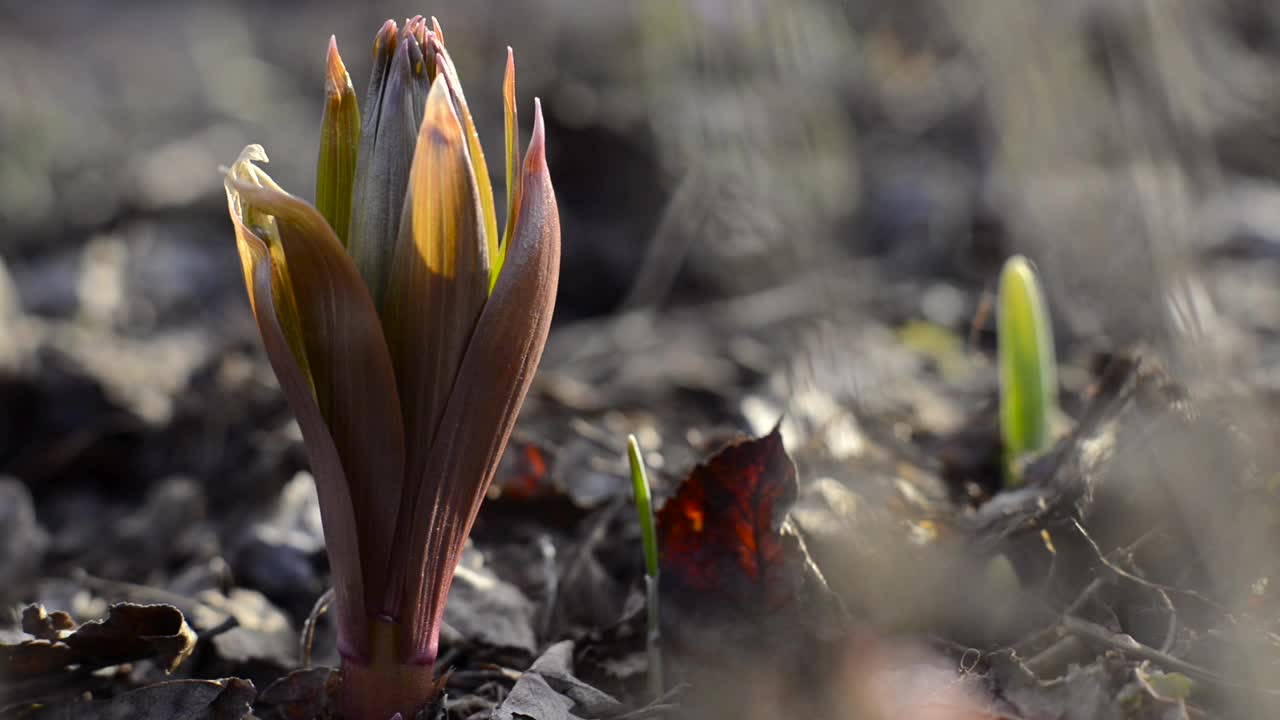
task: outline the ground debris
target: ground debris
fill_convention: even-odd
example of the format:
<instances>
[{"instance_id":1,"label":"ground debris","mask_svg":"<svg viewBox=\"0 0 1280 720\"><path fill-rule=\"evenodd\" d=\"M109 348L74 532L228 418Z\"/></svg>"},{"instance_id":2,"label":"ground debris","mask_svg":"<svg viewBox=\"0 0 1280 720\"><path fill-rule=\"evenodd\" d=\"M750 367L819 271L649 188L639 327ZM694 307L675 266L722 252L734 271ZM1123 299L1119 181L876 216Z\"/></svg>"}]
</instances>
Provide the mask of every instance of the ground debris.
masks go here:
<instances>
[{"instance_id":1,"label":"ground debris","mask_svg":"<svg viewBox=\"0 0 1280 720\"><path fill-rule=\"evenodd\" d=\"M620 714L625 708L620 702L608 694L576 678L573 673L572 664L574 642L562 641L549 647L519 679L504 702L494 712L494 720L515 720L526 717L535 720L573 720L584 717L589 718L609 717Z\"/></svg>"},{"instance_id":2,"label":"ground debris","mask_svg":"<svg viewBox=\"0 0 1280 720\"><path fill-rule=\"evenodd\" d=\"M251 704L256 694L255 688L251 682L236 677L217 680L179 680L157 683L107 699L77 702L58 703L10 708L0 714L6 720L175 720L241 720L251 716Z\"/></svg>"}]
</instances>

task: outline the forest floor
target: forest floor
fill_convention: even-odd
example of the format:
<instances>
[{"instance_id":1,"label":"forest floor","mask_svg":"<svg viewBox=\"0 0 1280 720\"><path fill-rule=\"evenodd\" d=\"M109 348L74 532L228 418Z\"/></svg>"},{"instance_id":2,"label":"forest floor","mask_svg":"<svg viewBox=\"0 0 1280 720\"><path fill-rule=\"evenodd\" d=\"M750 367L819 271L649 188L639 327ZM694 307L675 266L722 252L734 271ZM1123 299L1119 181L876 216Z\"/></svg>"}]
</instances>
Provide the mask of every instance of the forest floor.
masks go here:
<instances>
[{"instance_id":1,"label":"forest floor","mask_svg":"<svg viewBox=\"0 0 1280 720\"><path fill-rule=\"evenodd\" d=\"M687 128L701 118L666 91L754 107L734 83L770 83L748 64L651 83L669 53L642 54L643 79L608 52L613 44L657 41L607 13L557 24L553 0L518 42L467 17L453 21L482 47L515 44L526 93L543 95L566 242L558 316L540 371L452 586L440 648L448 718L1128 718L1275 717L1280 709L1280 598L1268 582L1279 573L1280 227L1272 103L1220 117L1198 137L1222 162L1211 179L1179 144L1087 167L1053 155L1051 137L1094 159L1115 146L1101 101L1071 107L1101 140L1053 119L1033 134L1001 100L1024 86L1008 61L1023 56L922 0L900 14L853 2L835 15L860 29L856 68L842 75L845 54L814 52L780 86L799 129ZM84 4L95 29L74 61L58 50L59 11L32 8L0 33L0 130L9 129L0 177L0 207L0 718L332 718L338 684L334 627L322 601L329 583L316 498L299 434L255 337L215 168L252 140L266 144L285 187L306 187L314 150L289 120L315 128L319 87L309 35L262 42L272 9L181 11L140 3L102 14ZM1026 465L1022 488L1003 487L989 291L1002 258L1016 248L1041 262L1058 324L1062 416L1055 446ZM642 550L624 452L631 433L644 450L660 518L663 694L649 691ZM1222 30L1215 61L1178 80L1195 90L1275 51ZM1098 10L1061 33L1082 48L1098 34L1127 48L1150 18ZM230 52L270 70L235 103L206 67ZM1150 102L1153 64L1138 50L1110 60L1134 75L1133 97ZM1060 67L1072 44L1051 32L1034 61L1093 80L1104 70ZM366 34L363 11L333 9L304 23ZM733 161L743 151L777 174L762 179ZM1045 75L1095 102L1080 76ZM175 32L135 37L143 21ZM715 52L750 52L722 36ZM818 157L793 156L816 136ZM706 163L672 163L692 151Z\"/></svg>"}]
</instances>

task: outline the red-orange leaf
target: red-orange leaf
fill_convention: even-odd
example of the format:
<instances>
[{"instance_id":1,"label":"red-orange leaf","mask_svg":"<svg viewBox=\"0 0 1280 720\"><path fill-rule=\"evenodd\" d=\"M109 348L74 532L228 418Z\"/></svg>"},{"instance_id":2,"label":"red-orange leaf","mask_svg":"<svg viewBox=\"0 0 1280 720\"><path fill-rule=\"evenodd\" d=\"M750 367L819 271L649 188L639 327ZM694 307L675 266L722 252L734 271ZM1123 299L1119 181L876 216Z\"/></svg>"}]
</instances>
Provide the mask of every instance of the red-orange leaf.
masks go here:
<instances>
[{"instance_id":1,"label":"red-orange leaf","mask_svg":"<svg viewBox=\"0 0 1280 720\"><path fill-rule=\"evenodd\" d=\"M551 496L556 493L556 489L552 484L548 475L548 463L545 451L538 444L514 441L509 444L500 462L493 484L502 497L522 501Z\"/></svg>"},{"instance_id":2,"label":"red-orange leaf","mask_svg":"<svg viewBox=\"0 0 1280 720\"><path fill-rule=\"evenodd\" d=\"M706 597L708 602L733 604L746 611L767 611L791 603L794 588L786 562L788 542L781 532L782 523L796 496L796 470L784 447L777 428L762 438L737 442L723 449L704 464L697 465L657 515L661 563L661 580L664 592Z\"/></svg>"}]
</instances>

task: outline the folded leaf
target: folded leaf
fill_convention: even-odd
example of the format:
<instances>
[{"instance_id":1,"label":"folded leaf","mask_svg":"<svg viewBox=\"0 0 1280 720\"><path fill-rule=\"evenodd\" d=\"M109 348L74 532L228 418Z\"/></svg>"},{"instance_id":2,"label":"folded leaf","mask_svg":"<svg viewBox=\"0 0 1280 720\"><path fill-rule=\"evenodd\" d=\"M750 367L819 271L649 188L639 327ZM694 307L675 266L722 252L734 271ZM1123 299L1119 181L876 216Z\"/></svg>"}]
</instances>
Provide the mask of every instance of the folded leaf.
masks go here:
<instances>
[{"instance_id":1,"label":"folded leaf","mask_svg":"<svg viewBox=\"0 0 1280 720\"><path fill-rule=\"evenodd\" d=\"M537 108L533 135L523 168L524 196L504 271L489 298L469 344L434 441L424 479L428 479L412 510L415 523L408 533L402 532L403 548L410 554L406 565L413 572L403 588L404 605L412 614L401 618L407 651L418 663L435 660L440 622L448 589L465 540L497 466L539 362L550 326L559 277L560 235L556 202L546 163L543 121Z\"/></svg>"},{"instance_id":2,"label":"folded leaf","mask_svg":"<svg viewBox=\"0 0 1280 720\"><path fill-rule=\"evenodd\" d=\"M314 397L310 381L296 361L277 316L276 289L282 265L274 261L266 244L243 224L237 207L232 206L232 215L252 309L271 365L300 426L318 491L324 532L338 610L339 648L344 657L368 657L368 632L356 521L343 467L335 444ZM229 204L234 192L228 188Z\"/></svg>"},{"instance_id":3,"label":"folded leaf","mask_svg":"<svg viewBox=\"0 0 1280 720\"><path fill-rule=\"evenodd\" d=\"M430 81L426 58L411 27L407 25L405 33L399 36L384 72L378 68L381 55L376 59L369 93L374 100L366 104L366 113L354 188L352 216L348 247L377 307L381 309L390 273L410 167ZM390 43L380 34L375 47L381 48ZM395 25L388 20L393 38ZM380 83L381 87L373 88L372 83Z\"/></svg>"},{"instance_id":4,"label":"folded leaf","mask_svg":"<svg viewBox=\"0 0 1280 720\"><path fill-rule=\"evenodd\" d=\"M454 65L444 44L438 22L433 18L435 37L428 40L429 49L435 49L438 72L444 75L463 128L467 149L475 176L477 191L480 200L483 223L482 230L490 258L498 256L498 233L492 186L481 143L471 115Z\"/></svg>"},{"instance_id":5,"label":"folded leaf","mask_svg":"<svg viewBox=\"0 0 1280 720\"><path fill-rule=\"evenodd\" d=\"M255 235L255 239L266 244L269 253L277 260L272 264L272 284L275 300L274 312L294 359L312 391L311 374L302 337L302 331L292 285L284 259L275 218L256 209L242 206L239 195L230 184L224 183L230 212L235 227L245 283L251 302L253 301L251 266L244 243L244 233ZM244 148L236 161L227 172L236 179L256 185L267 183L274 186L274 182L252 163L267 162L266 153L260 145L252 144Z\"/></svg>"},{"instance_id":6,"label":"folded leaf","mask_svg":"<svg viewBox=\"0 0 1280 720\"><path fill-rule=\"evenodd\" d=\"M328 52L325 85L326 100L322 122L316 184L316 208L329 223L344 244L349 230L353 186L360 140L360 117L354 87L339 54L335 38L331 36Z\"/></svg>"},{"instance_id":7,"label":"folded leaf","mask_svg":"<svg viewBox=\"0 0 1280 720\"><path fill-rule=\"evenodd\" d=\"M408 443L405 497L400 509L400 528L413 526L420 518L410 516L423 485L439 482L441 478L425 475L430 448L468 343L487 298L489 271L488 253L481 232L480 204L468 162L463 130L456 115L443 77L437 77L429 95L412 168L391 280L383 313L385 330L398 381ZM391 593L386 610L393 618L399 616L399 593Z\"/></svg>"},{"instance_id":8,"label":"folded leaf","mask_svg":"<svg viewBox=\"0 0 1280 720\"><path fill-rule=\"evenodd\" d=\"M386 581L393 529L388 520L396 515L403 480L404 435L395 379L379 319L358 271L329 226L312 206L276 187L260 187L228 177L228 182L239 195L241 203L274 216L295 299L317 404L335 444L343 468L359 532L358 545L367 604L375 604Z\"/></svg>"}]
</instances>

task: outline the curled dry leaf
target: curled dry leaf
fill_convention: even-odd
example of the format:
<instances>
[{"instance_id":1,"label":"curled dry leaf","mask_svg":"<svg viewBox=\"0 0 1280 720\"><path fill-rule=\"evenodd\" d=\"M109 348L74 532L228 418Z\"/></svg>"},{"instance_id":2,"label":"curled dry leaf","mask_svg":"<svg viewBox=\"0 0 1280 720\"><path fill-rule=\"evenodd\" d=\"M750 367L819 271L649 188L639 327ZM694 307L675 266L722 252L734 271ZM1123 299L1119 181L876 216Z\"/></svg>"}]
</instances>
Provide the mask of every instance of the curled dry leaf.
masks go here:
<instances>
[{"instance_id":1,"label":"curled dry leaf","mask_svg":"<svg viewBox=\"0 0 1280 720\"><path fill-rule=\"evenodd\" d=\"M24 610L23 629L37 638L13 644L0 644L0 675L31 676L59 671L71 665L95 668L152 658L167 672L172 672L191 654L197 638L178 609L169 605L141 605L122 603L111 606L105 619L86 623L76 628L69 615L58 612L48 615L42 607L32 606Z\"/></svg>"},{"instance_id":2,"label":"curled dry leaf","mask_svg":"<svg viewBox=\"0 0 1280 720\"><path fill-rule=\"evenodd\" d=\"M75 630L75 622L68 613L61 611L50 613L41 605L29 605L23 609L21 623L23 632L31 635L40 640L55 641L59 639L59 633Z\"/></svg>"}]
</instances>

